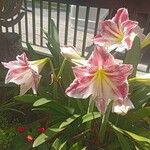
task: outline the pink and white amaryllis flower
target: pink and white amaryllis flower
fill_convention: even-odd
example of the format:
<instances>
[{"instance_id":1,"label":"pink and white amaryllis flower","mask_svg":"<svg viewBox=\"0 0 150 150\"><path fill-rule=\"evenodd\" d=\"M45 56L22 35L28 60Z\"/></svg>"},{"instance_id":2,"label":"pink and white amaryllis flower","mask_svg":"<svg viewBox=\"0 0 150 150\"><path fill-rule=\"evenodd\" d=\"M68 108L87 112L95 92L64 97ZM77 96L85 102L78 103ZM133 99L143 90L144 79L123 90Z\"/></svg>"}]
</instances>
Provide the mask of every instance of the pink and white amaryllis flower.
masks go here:
<instances>
[{"instance_id":1,"label":"pink and white amaryllis flower","mask_svg":"<svg viewBox=\"0 0 150 150\"><path fill-rule=\"evenodd\" d=\"M113 107L114 105L113 111L117 113L122 114L124 114L120 111L125 112L130 109L133 108L133 104L130 102L125 102L128 101L128 87L127 78L132 72L132 65L126 64L117 64L114 59L112 55L105 50L104 48L97 45L94 50L86 65L78 66L73 67L73 70L75 77L74 81L71 84L66 90L66 94L71 97L77 98L81 98L85 99L91 96L92 100L94 100L98 110L104 113L106 110L107 106L112 99L114 103L114 104Z\"/></svg>"},{"instance_id":2,"label":"pink and white amaryllis flower","mask_svg":"<svg viewBox=\"0 0 150 150\"><path fill-rule=\"evenodd\" d=\"M138 23L134 21L129 20L128 12L127 9L123 8L120 8L112 19L107 20L103 21L100 22L100 29L99 33L94 39L94 43L99 45L102 46L106 47L110 51L115 49L120 52L126 49L129 50L132 46L133 38L132 40L131 34L136 26L138 25Z\"/></svg>"},{"instance_id":3,"label":"pink and white amaryllis flower","mask_svg":"<svg viewBox=\"0 0 150 150\"><path fill-rule=\"evenodd\" d=\"M40 73L43 67L47 61L48 59L46 58L34 61L28 61L28 59L25 53L22 54L17 56L16 59L16 60L8 62L9 63L3 62L2 63L4 66L5 67L9 69L9 70L5 78L5 82L6 84L12 82L18 85L20 85L20 95L24 95L31 87L32 89L34 94L37 94L37 90L38 84L40 80L41 76L39 73Z\"/></svg>"}]
</instances>

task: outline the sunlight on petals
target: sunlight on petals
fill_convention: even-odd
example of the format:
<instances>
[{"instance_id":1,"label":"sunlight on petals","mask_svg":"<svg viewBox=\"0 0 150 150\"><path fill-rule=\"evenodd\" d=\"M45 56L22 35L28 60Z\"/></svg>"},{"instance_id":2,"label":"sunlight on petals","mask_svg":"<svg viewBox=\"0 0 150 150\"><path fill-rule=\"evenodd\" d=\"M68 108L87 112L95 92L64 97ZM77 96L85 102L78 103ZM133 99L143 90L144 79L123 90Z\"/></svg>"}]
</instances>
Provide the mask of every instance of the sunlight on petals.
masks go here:
<instances>
[{"instance_id":1,"label":"sunlight on petals","mask_svg":"<svg viewBox=\"0 0 150 150\"><path fill-rule=\"evenodd\" d=\"M125 50L126 48L127 50L131 49L133 40L131 36L132 33L135 28L138 24L138 22L130 20L129 21L129 17L127 9L123 8L120 8L112 19L107 20L103 21L100 22L100 29L99 34L95 36L94 41L94 43L100 45L100 46L104 46L106 48L110 51L115 49L120 52Z\"/></svg>"},{"instance_id":2,"label":"sunlight on petals","mask_svg":"<svg viewBox=\"0 0 150 150\"><path fill-rule=\"evenodd\" d=\"M39 81L40 81L41 75L39 74L44 66L48 60L47 58L42 59L34 61L28 61L28 59L25 53L22 54L17 56L16 59L16 60L8 62L2 62L2 63L4 67L9 69L7 74L5 78L5 82L6 84L12 82L18 85L20 85L20 95L24 95L28 90L32 88L33 94L37 94L37 90Z\"/></svg>"},{"instance_id":3,"label":"sunlight on petals","mask_svg":"<svg viewBox=\"0 0 150 150\"><path fill-rule=\"evenodd\" d=\"M79 66L77 66L73 67L73 71L75 76L74 80L66 90L66 94L71 97L76 98L80 98L87 99L90 95L92 99L95 103L99 111L103 113L105 113L105 112L110 101L110 100L114 100L114 101L118 100L123 104L125 105L124 101L128 98L128 85L127 80L128 76L132 73L132 65L126 64L120 64L116 63L112 55L106 51L107 50L97 45L94 50L90 58L88 59L86 64Z\"/></svg>"},{"instance_id":4,"label":"sunlight on petals","mask_svg":"<svg viewBox=\"0 0 150 150\"><path fill-rule=\"evenodd\" d=\"M61 48L61 52L62 56L73 63L77 65L81 65L87 62L86 61L82 56L81 58L81 55L80 51L78 51L75 47L71 46L64 46L62 47Z\"/></svg>"}]
</instances>

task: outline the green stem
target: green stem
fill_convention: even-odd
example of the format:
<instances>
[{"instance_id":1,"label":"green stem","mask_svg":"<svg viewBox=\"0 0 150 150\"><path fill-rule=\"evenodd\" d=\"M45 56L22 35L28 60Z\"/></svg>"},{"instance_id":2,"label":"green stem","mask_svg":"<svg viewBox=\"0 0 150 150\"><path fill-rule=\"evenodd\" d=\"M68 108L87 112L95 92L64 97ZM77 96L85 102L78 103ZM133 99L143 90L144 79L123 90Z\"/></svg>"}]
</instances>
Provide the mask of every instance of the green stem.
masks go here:
<instances>
[{"instance_id":1,"label":"green stem","mask_svg":"<svg viewBox=\"0 0 150 150\"><path fill-rule=\"evenodd\" d=\"M65 59L64 59L61 66L59 71L57 75L57 78L58 80L61 75L63 71L67 60Z\"/></svg>"},{"instance_id":2,"label":"green stem","mask_svg":"<svg viewBox=\"0 0 150 150\"><path fill-rule=\"evenodd\" d=\"M50 66L53 76L54 80L56 78L56 74L54 68L52 61L49 59L49 62Z\"/></svg>"},{"instance_id":3,"label":"green stem","mask_svg":"<svg viewBox=\"0 0 150 150\"><path fill-rule=\"evenodd\" d=\"M88 109L87 112L87 114L93 112L94 106L94 102L90 97ZM91 121L89 121L86 126L87 126L88 129L92 128L91 127Z\"/></svg>"},{"instance_id":4,"label":"green stem","mask_svg":"<svg viewBox=\"0 0 150 150\"><path fill-rule=\"evenodd\" d=\"M58 100L58 95L57 82L58 81L54 80L53 85L53 98L56 100Z\"/></svg>"},{"instance_id":5,"label":"green stem","mask_svg":"<svg viewBox=\"0 0 150 150\"><path fill-rule=\"evenodd\" d=\"M52 76L53 80L53 98L57 100L58 96L57 89L57 78L54 68L52 61L49 59L49 62L52 73L53 77Z\"/></svg>"},{"instance_id":6,"label":"green stem","mask_svg":"<svg viewBox=\"0 0 150 150\"><path fill-rule=\"evenodd\" d=\"M106 111L104 115L103 113L103 117L102 120L99 134L100 138L100 143L102 144L104 142L105 132L106 134L106 129L109 118L110 113L111 111L112 105L112 101L111 101L108 106Z\"/></svg>"},{"instance_id":7,"label":"green stem","mask_svg":"<svg viewBox=\"0 0 150 150\"><path fill-rule=\"evenodd\" d=\"M90 97L89 104L88 108L87 113L93 112L94 104L94 102Z\"/></svg>"}]
</instances>

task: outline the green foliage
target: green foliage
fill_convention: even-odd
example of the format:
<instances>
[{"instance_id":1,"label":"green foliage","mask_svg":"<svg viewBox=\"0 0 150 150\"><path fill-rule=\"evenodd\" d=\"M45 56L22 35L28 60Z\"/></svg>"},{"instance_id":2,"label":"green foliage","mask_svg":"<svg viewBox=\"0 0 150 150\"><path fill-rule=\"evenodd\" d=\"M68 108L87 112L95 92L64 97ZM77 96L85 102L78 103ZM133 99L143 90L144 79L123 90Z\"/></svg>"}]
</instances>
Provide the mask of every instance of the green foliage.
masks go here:
<instances>
[{"instance_id":1,"label":"green foliage","mask_svg":"<svg viewBox=\"0 0 150 150\"><path fill-rule=\"evenodd\" d=\"M134 68L132 75L133 78L136 74L138 64L141 58L142 52L141 53L140 39L137 37L136 36L133 42L132 48L127 52L124 62L126 64L132 64L133 66L133 70Z\"/></svg>"},{"instance_id":2,"label":"green foliage","mask_svg":"<svg viewBox=\"0 0 150 150\"><path fill-rule=\"evenodd\" d=\"M150 149L150 117L149 119L150 109L149 105L150 99L150 86L139 82L135 79L130 79L129 81L130 89L129 93L129 97L134 104L135 109L130 111L126 116L120 116L112 113L104 115L97 111L93 104L88 110L89 100L83 100L70 98L65 95L65 90L72 81L74 77L72 70L72 64L68 61L64 61L60 51L60 46L58 34L57 29L52 19L49 28L51 33L45 33L47 41L47 46L51 53L50 59L50 63L45 68L43 76L45 76L41 80L39 89L37 95L28 94L21 96L14 96L15 104L6 105L10 108L19 103L20 104L29 105L33 113L40 117L29 125L27 121L27 126L31 126L23 133L18 135L14 138L15 144L13 147L14 150L18 149L25 150L31 149L40 150L83 150L87 149L94 150L92 149L115 150L146 150ZM140 47L140 41L136 36L132 47L127 54L125 61L125 63L129 63L133 64L135 70L133 76L135 75L137 68L138 61L141 56ZM27 43L28 51L32 59L38 59L44 57L37 54L36 53L29 43L28 45ZM36 130L38 126L43 126L47 129L44 133L38 134ZM34 141L30 143L24 139L27 134L31 134L34 138ZM99 132L103 134L103 138L104 142L100 143L101 140L99 136ZM101 131L99 130L100 126L103 127ZM106 130L105 134L102 132ZM101 120L103 116L104 120ZM108 122L108 117L109 119L109 125Z\"/></svg>"}]
</instances>

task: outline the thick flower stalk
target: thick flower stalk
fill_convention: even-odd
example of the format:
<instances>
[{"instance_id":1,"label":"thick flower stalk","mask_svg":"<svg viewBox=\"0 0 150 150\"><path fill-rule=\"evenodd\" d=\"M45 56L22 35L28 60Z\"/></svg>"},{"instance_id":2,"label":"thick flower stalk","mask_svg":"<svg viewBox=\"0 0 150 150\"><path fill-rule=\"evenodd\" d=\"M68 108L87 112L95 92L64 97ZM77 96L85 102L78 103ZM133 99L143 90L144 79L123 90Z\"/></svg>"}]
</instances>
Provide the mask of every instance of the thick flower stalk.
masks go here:
<instances>
[{"instance_id":1,"label":"thick flower stalk","mask_svg":"<svg viewBox=\"0 0 150 150\"><path fill-rule=\"evenodd\" d=\"M34 94L37 94L38 83L39 83L41 76L39 73L40 73L43 67L46 63L49 60L46 58L34 61L28 61L28 59L25 53L22 54L17 56L16 59L16 60L8 62L9 63L3 62L2 63L4 66L5 67L9 69L7 74L5 78L5 82L6 84L12 82L18 85L20 85L20 95L24 95L31 87Z\"/></svg>"},{"instance_id":2,"label":"thick flower stalk","mask_svg":"<svg viewBox=\"0 0 150 150\"><path fill-rule=\"evenodd\" d=\"M104 49L104 48L97 45L94 50L91 56L85 65L73 67L73 70L75 77L74 81L71 84L66 90L66 94L71 97L77 98L81 98L85 99L91 96L91 98L95 103L99 111L103 112L104 114L110 101L113 101L113 106L112 110L117 113L120 114L126 114L128 110L134 108L133 104L132 103L128 98L128 87L127 78L132 72L132 65L126 64L117 64L114 60L113 56Z\"/></svg>"},{"instance_id":3,"label":"thick flower stalk","mask_svg":"<svg viewBox=\"0 0 150 150\"><path fill-rule=\"evenodd\" d=\"M112 50L116 49L116 51L120 51L120 52L125 50L126 48L127 50L131 49L133 40L132 35L132 33L138 24L136 21L129 20L129 17L127 9L123 8L120 8L112 19L107 20L103 21L100 22L100 29L99 33L94 39L94 43L104 47L111 51Z\"/></svg>"}]
</instances>

